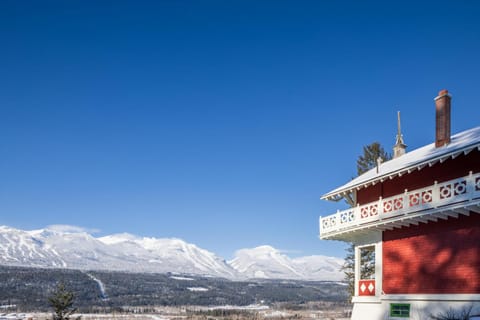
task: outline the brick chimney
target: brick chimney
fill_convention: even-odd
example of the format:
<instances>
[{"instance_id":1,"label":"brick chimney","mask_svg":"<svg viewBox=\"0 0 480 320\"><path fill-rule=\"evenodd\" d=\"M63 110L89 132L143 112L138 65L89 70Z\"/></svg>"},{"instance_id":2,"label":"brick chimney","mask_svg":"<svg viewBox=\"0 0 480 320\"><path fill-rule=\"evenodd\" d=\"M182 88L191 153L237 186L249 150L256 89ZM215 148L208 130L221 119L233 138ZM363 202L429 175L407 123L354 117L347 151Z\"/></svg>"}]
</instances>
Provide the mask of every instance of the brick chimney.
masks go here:
<instances>
[{"instance_id":1,"label":"brick chimney","mask_svg":"<svg viewBox=\"0 0 480 320\"><path fill-rule=\"evenodd\" d=\"M451 131L450 127L451 113L451 97L448 92L449 91L444 89L440 91L438 95L435 99L436 115L436 130L435 147L441 147L450 143L450 139Z\"/></svg>"}]
</instances>

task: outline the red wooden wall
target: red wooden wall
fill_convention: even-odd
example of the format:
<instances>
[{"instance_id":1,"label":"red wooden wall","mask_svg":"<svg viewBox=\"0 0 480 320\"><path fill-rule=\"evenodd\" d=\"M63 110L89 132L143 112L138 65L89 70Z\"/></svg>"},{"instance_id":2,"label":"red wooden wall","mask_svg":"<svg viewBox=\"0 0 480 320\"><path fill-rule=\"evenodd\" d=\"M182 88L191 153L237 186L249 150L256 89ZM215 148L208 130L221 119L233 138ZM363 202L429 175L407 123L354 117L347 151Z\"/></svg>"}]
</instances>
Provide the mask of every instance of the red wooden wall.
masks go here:
<instances>
[{"instance_id":1,"label":"red wooden wall","mask_svg":"<svg viewBox=\"0 0 480 320\"><path fill-rule=\"evenodd\" d=\"M387 294L444 294L451 293L462 294L473 293L480 294L480 215L472 212L470 216L461 216L457 219L451 218L417 226L392 230L383 232L383 291Z\"/></svg>"}]
</instances>

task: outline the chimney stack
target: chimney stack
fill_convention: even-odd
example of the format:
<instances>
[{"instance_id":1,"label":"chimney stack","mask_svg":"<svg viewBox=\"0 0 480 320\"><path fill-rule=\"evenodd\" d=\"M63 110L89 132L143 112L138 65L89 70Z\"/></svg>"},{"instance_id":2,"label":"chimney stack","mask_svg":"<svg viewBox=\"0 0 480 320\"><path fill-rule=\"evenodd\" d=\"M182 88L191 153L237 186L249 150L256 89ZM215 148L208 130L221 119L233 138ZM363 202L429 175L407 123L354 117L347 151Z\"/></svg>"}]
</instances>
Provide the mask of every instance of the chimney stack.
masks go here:
<instances>
[{"instance_id":1,"label":"chimney stack","mask_svg":"<svg viewBox=\"0 0 480 320\"><path fill-rule=\"evenodd\" d=\"M436 130L435 147L441 147L450 143L450 138L451 132L450 128L451 110L451 97L448 92L449 91L444 89L440 91L438 95L435 99L436 115Z\"/></svg>"}]
</instances>

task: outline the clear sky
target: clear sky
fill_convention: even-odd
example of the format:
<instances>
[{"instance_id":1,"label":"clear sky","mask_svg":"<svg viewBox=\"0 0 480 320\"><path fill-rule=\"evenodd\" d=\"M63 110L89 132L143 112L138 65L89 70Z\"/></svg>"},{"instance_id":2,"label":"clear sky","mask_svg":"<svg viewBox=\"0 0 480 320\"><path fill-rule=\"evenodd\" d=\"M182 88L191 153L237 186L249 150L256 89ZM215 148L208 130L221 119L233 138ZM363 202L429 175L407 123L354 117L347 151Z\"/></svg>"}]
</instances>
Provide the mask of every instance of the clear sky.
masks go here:
<instances>
[{"instance_id":1,"label":"clear sky","mask_svg":"<svg viewBox=\"0 0 480 320\"><path fill-rule=\"evenodd\" d=\"M344 257L343 243L318 240L318 218L346 206L320 200L319 196L350 180L356 173L355 161L365 145L377 140L390 150L395 141L397 109L402 112L402 131L410 150L434 141L434 98L440 89L447 88L452 95L452 129L453 133L480 125L480 1L176 1L0 1L0 224L23 229L36 229L53 224L67 224L98 230L97 235L126 232L144 236L181 238L229 259L237 249L269 244L293 256L319 254Z\"/></svg>"}]
</instances>

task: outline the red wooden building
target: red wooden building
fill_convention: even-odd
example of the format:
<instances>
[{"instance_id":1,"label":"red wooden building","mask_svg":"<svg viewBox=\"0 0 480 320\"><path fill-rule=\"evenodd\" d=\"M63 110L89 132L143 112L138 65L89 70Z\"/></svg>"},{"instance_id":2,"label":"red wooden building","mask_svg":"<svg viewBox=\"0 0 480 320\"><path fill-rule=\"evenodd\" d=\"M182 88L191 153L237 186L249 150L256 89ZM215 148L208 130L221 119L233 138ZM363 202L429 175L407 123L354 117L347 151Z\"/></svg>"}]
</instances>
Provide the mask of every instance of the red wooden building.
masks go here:
<instances>
[{"instance_id":1,"label":"red wooden building","mask_svg":"<svg viewBox=\"0 0 480 320\"><path fill-rule=\"evenodd\" d=\"M352 319L428 319L429 315L441 313L448 309L459 310L472 307L472 312L480 314L480 126L451 136L450 131L450 95L443 89L435 99L436 119L435 142L407 153L399 130L392 160L381 163L375 168L340 187L324 195L322 199L338 201L345 200L351 204L352 208L320 218L320 238L352 242L355 246L355 290ZM363 249L374 254L374 273L365 275L363 271L365 262L360 259Z\"/></svg>"}]
</instances>

